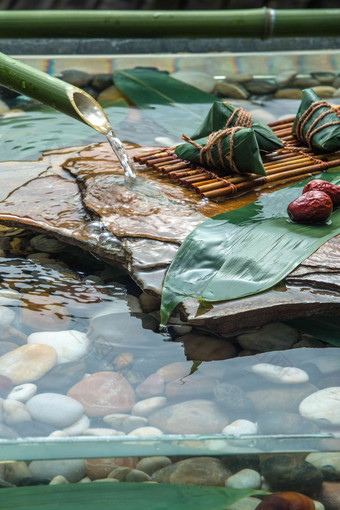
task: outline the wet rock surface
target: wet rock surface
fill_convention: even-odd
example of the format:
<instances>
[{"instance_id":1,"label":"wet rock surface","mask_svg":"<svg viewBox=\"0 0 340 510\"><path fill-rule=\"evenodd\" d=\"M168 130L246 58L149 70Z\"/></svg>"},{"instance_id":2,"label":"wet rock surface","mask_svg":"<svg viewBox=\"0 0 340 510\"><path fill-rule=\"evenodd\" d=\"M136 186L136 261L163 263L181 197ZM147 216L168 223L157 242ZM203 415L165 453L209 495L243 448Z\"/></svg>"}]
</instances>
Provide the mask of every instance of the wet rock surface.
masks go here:
<instances>
[{"instance_id":1,"label":"wet rock surface","mask_svg":"<svg viewBox=\"0 0 340 510\"><path fill-rule=\"evenodd\" d=\"M137 186L131 190L124 187L122 172L105 143L86 148L66 161L69 152L61 163L70 174L59 168L58 175L50 171L50 175L31 180L11 193L11 199L0 203L0 220L10 225L24 226L87 250L104 260L121 265L146 292L159 296L164 275L180 244L188 233L206 217L222 211L223 206L212 203L208 204L202 203L191 193L146 174L143 166L137 169ZM227 307L224 303L213 304L206 310L197 314L199 306L196 300L187 300L182 306L183 317L191 324L198 326L207 325L219 334L229 334L246 328L262 326L273 318L284 320L289 317L313 313L333 313L339 311L340 301L337 293L339 287L336 275L338 264L339 241L337 237L326 243L287 277L285 292L273 289L260 294L229 302ZM57 320L58 301L44 302L42 296L39 300L47 310L56 306L55 321L51 322L42 316L41 321L45 320L46 330L68 329L65 313L63 321ZM127 145L130 155L148 150ZM30 324L30 312L23 311L22 322ZM60 156L53 152L46 157L60 160ZM331 296L323 292L324 288L335 290ZM306 269L317 266L323 269L311 272ZM100 215L101 221L89 221L89 215L97 219ZM54 191L52 197L49 192L52 186ZM283 338L283 345L290 342ZM49 197L45 204L43 196ZM72 180L70 173L77 179Z\"/></svg>"}]
</instances>

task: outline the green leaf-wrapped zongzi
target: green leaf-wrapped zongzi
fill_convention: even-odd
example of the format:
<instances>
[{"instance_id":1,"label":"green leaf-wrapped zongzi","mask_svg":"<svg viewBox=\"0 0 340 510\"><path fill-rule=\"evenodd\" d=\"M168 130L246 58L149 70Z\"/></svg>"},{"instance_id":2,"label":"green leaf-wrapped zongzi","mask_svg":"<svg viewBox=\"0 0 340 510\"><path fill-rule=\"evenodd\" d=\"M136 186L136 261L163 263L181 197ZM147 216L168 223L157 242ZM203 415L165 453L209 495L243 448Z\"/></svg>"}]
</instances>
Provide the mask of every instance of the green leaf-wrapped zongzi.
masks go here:
<instances>
[{"instance_id":1,"label":"green leaf-wrapped zongzi","mask_svg":"<svg viewBox=\"0 0 340 510\"><path fill-rule=\"evenodd\" d=\"M227 129L227 133L220 131L212 134L208 137L202 138L194 141L184 135L181 137L189 142L177 146L175 152L179 158L200 164L207 168L220 170L225 175L232 173L254 173L260 175L266 175L262 160L260 154L258 144L253 129L247 128L236 127Z\"/></svg>"},{"instance_id":2,"label":"green leaf-wrapped zongzi","mask_svg":"<svg viewBox=\"0 0 340 510\"><path fill-rule=\"evenodd\" d=\"M302 99L296 118L294 122L292 131L300 141L306 144L312 149L327 152L335 151L340 149L340 120L334 108L324 100L321 100L312 89L304 89Z\"/></svg>"},{"instance_id":3,"label":"green leaf-wrapped zongzi","mask_svg":"<svg viewBox=\"0 0 340 510\"><path fill-rule=\"evenodd\" d=\"M260 150L267 151L274 151L283 147L283 144L277 136L273 132L270 127L252 117L250 113L245 112L243 109L234 107L227 103L219 102L215 102L210 109L206 117L201 125L191 137L194 140L207 136L212 132L217 131L224 128L227 122L231 119L231 122L227 125L232 126L239 125L245 127L252 127L254 131Z\"/></svg>"}]
</instances>

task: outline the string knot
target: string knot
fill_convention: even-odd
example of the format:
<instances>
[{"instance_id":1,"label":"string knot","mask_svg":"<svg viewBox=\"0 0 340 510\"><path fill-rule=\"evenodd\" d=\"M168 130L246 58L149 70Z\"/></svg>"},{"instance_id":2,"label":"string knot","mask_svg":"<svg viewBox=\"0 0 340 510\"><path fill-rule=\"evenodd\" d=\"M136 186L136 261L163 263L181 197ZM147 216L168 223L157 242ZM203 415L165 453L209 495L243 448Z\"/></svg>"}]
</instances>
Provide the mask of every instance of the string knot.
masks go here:
<instances>
[{"instance_id":1,"label":"string knot","mask_svg":"<svg viewBox=\"0 0 340 510\"><path fill-rule=\"evenodd\" d=\"M339 121L327 122L321 125L317 126L317 125L322 119L328 115L333 114L337 115L336 110L324 100L320 100L311 104L307 109L301 116L297 122L296 127L296 135L299 140L305 143L312 149L312 139L315 134L325 128L334 125L340 124L340 119ZM304 129L307 123L311 118L315 112L324 107L326 107L328 111L321 112L317 117L311 124L305 135L304 133Z\"/></svg>"},{"instance_id":2,"label":"string knot","mask_svg":"<svg viewBox=\"0 0 340 510\"><path fill-rule=\"evenodd\" d=\"M209 166L215 167L216 163L213 156L213 150L216 146L218 152L220 165L226 170L230 168L234 172L239 174L241 173L238 169L233 159L234 153L234 139L236 132L243 129L252 127L252 115L241 108L235 109L225 125L223 129L211 133L208 137L205 146L202 146L183 133L182 138L183 140L191 144L200 150L200 162ZM223 155L223 143L225 138L230 135L229 150L229 155ZM230 127L236 116L237 116L234 126ZM228 160L229 167L226 166L225 161Z\"/></svg>"}]
</instances>

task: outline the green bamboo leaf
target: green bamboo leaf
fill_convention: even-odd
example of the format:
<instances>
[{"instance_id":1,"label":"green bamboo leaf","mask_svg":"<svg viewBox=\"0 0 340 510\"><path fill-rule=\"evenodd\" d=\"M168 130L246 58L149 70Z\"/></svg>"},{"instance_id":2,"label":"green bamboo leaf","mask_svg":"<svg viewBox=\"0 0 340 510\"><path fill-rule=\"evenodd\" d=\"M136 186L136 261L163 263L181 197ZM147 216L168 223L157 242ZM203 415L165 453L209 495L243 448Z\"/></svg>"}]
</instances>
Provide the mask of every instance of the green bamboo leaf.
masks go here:
<instances>
[{"instance_id":1,"label":"green bamboo leaf","mask_svg":"<svg viewBox=\"0 0 340 510\"><path fill-rule=\"evenodd\" d=\"M304 137L313 123L313 130L327 123L334 123L316 133L312 137L311 141L313 148L328 152L336 151L340 149L340 128L339 119L335 111L328 105L320 108L315 111L304 125L303 131ZM297 123L300 118L313 103L320 101L320 98L311 87L310 89L304 89L301 102L293 125L292 131L295 135ZM326 112L330 112L318 121L317 122L317 117Z\"/></svg>"},{"instance_id":2,"label":"green bamboo leaf","mask_svg":"<svg viewBox=\"0 0 340 510\"><path fill-rule=\"evenodd\" d=\"M314 317L293 319L285 322L298 330L299 330L323 341L333 345L340 348L340 317L322 316L320 317Z\"/></svg>"},{"instance_id":3,"label":"green bamboo leaf","mask_svg":"<svg viewBox=\"0 0 340 510\"><path fill-rule=\"evenodd\" d=\"M262 160L260 155L259 148L253 129L244 128L234 133L233 150L233 160L237 168L240 173L254 173L258 175L266 175ZM207 163L206 152L203 157L204 166L218 170L226 175L232 172L228 158L230 151L231 134L223 139L222 149L223 157L221 162L217 145L213 145L212 153L214 164ZM190 143L185 143L177 146L175 152L181 159L190 161L197 164L201 164L200 153L200 149ZM205 147L208 137L196 140L201 147Z\"/></svg>"},{"instance_id":4,"label":"green bamboo leaf","mask_svg":"<svg viewBox=\"0 0 340 510\"><path fill-rule=\"evenodd\" d=\"M209 136L210 133L224 128L236 108L228 103L222 102L215 102L212 106L203 122L191 137L194 140ZM252 126L260 150L269 151L273 151L283 147L283 143L276 136L269 126L253 118ZM238 113L231 124L231 126L234 126L238 118Z\"/></svg>"},{"instance_id":5,"label":"green bamboo leaf","mask_svg":"<svg viewBox=\"0 0 340 510\"><path fill-rule=\"evenodd\" d=\"M202 223L192 231L182 244L166 275L163 288L161 310L161 322L165 325L174 308L183 300L190 297L212 302L230 300L261 292L275 285L330 238L340 233L340 209L336 210L327 223L312 225L294 223L289 220L287 214L287 205L301 195L303 187L311 178L297 184L272 193L245 207L215 216ZM336 167L337 171L320 174L315 177L330 181L336 184L340 182L340 168Z\"/></svg>"},{"instance_id":6,"label":"green bamboo leaf","mask_svg":"<svg viewBox=\"0 0 340 510\"><path fill-rule=\"evenodd\" d=\"M94 484L81 484L37 486L4 489L0 490L0 507L9 510L65 510L106 510L116 508L124 508L124 510L136 510L137 506L141 510L166 510L170 508L178 510L224 510L234 503L246 497L259 494L264 495L269 494L263 491L248 489L233 489L222 487L210 487L183 485L127 483L96 483Z\"/></svg>"},{"instance_id":7,"label":"green bamboo leaf","mask_svg":"<svg viewBox=\"0 0 340 510\"><path fill-rule=\"evenodd\" d=\"M17 160L36 158L43 150L55 149L82 144L106 141L103 136L95 131L89 126L54 110L45 108L41 110L28 112L12 117L8 117L0 118L0 138L1 150L0 161ZM107 107L106 112L111 124L113 127L126 118L128 111L128 106L127 102L123 100L118 100L114 106Z\"/></svg>"},{"instance_id":8,"label":"green bamboo leaf","mask_svg":"<svg viewBox=\"0 0 340 510\"><path fill-rule=\"evenodd\" d=\"M173 78L171 76L155 70L145 69L133 69L115 71L114 78L115 85L128 97L132 100L135 105L143 110L145 114L155 122L163 126L172 134L179 137L184 133L192 132L193 126L199 125L213 103L220 100L219 99L196 88Z\"/></svg>"}]
</instances>

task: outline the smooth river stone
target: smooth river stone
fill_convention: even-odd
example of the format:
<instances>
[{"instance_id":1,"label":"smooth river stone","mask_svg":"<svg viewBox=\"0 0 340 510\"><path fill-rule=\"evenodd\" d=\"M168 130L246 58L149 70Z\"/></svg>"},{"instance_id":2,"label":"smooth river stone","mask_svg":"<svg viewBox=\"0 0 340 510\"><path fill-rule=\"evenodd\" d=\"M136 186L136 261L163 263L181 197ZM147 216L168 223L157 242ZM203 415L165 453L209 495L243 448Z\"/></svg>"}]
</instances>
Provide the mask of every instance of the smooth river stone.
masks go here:
<instances>
[{"instance_id":1,"label":"smooth river stone","mask_svg":"<svg viewBox=\"0 0 340 510\"><path fill-rule=\"evenodd\" d=\"M135 404L135 394L133 389L129 382L119 372L97 372L87 377L73 386L69 391L68 395L81 403L85 409L85 413L89 416L105 416L109 414L129 412Z\"/></svg>"},{"instance_id":2,"label":"smooth river stone","mask_svg":"<svg viewBox=\"0 0 340 510\"><path fill-rule=\"evenodd\" d=\"M142 416L147 416L166 405L167 401L166 397L158 396L160 397L152 397L148 399L141 400L134 405L131 411L133 415Z\"/></svg>"},{"instance_id":3,"label":"smooth river stone","mask_svg":"<svg viewBox=\"0 0 340 510\"><path fill-rule=\"evenodd\" d=\"M140 416L133 416L126 414L112 414L104 417L103 421L114 429L120 430L126 433L128 433L137 428L145 426L148 422L147 418Z\"/></svg>"},{"instance_id":4,"label":"smooth river stone","mask_svg":"<svg viewBox=\"0 0 340 510\"><path fill-rule=\"evenodd\" d=\"M318 434L320 431L318 426L314 423L302 417L300 414L282 411L268 411L257 416L257 423L260 434Z\"/></svg>"},{"instance_id":5,"label":"smooth river stone","mask_svg":"<svg viewBox=\"0 0 340 510\"><path fill-rule=\"evenodd\" d=\"M105 478L115 469L119 467L128 467L135 468L140 458L136 457L120 457L118 458L92 458L86 460L86 473L92 480Z\"/></svg>"},{"instance_id":6,"label":"smooth river stone","mask_svg":"<svg viewBox=\"0 0 340 510\"><path fill-rule=\"evenodd\" d=\"M34 384L30 383L26 383L26 384L19 385L14 387L8 395L7 398L10 399L16 400L21 402L25 402L26 401L34 396L37 390L37 386Z\"/></svg>"},{"instance_id":7,"label":"smooth river stone","mask_svg":"<svg viewBox=\"0 0 340 510\"><path fill-rule=\"evenodd\" d=\"M78 482L85 475L86 469L86 462L82 459L68 459L66 460L38 460L32 461L29 465L29 469L33 476L38 479L45 479L52 480L56 476L61 475L65 477L69 482L74 483Z\"/></svg>"},{"instance_id":8,"label":"smooth river stone","mask_svg":"<svg viewBox=\"0 0 340 510\"><path fill-rule=\"evenodd\" d=\"M260 376L269 381L280 384L295 384L307 382L309 378L307 373L299 368L293 367L283 367L267 363L259 363L251 367L251 371L255 374Z\"/></svg>"},{"instance_id":9,"label":"smooth river stone","mask_svg":"<svg viewBox=\"0 0 340 510\"><path fill-rule=\"evenodd\" d=\"M299 407L300 414L306 418L312 420L323 423L325 425L340 425L340 387L329 387L316 392L305 398L301 403Z\"/></svg>"},{"instance_id":10,"label":"smooth river stone","mask_svg":"<svg viewBox=\"0 0 340 510\"><path fill-rule=\"evenodd\" d=\"M175 362L164 366L157 370L157 374L160 375L165 382L169 382L176 379L181 378L189 374L192 366L192 362Z\"/></svg>"},{"instance_id":11,"label":"smooth river stone","mask_svg":"<svg viewBox=\"0 0 340 510\"><path fill-rule=\"evenodd\" d=\"M145 426L147 427L141 427L133 430L127 435L129 436L150 437L162 436L164 434L163 433L159 428L155 427L151 427Z\"/></svg>"},{"instance_id":12,"label":"smooth river stone","mask_svg":"<svg viewBox=\"0 0 340 510\"><path fill-rule=\"evenodd\" d=\"M307 456L305 460L320 470L324 476L325 480L329 481L340 480L340 452L312 452Z\"/></svg>"},{"instance_id":13,"label":"smooth river stone","mask_svg":"<svg viewBox=\"0 0 340 510\"><path fill-rule=\"evenodd\" d=\"M196 400L192 400L166 407L153 413L149 418L149 424L159 428L165 432L183 434L189 434L220 433L224 427L228 424L228 417L216 404L207 400Z\"/></svg>"},{"instance_id":14,"label":"smooth river stone","mask_svg":"<svg viewBox=\"0 0 340 510\"><path fill-rule=\"evenodd\" d=\"M137 469L142 471L146 473L150 476L156 471L162 468L171 464L172 463L169 457L163 456L156 456L152 457L145 457L140 460L137 465Z\"/></svg>"},{"instance_id":15,"label":"smooth river stone","mask_svg":"<svg viewBox=\"0 0 340 510\"><path fill-rule=\"evenodd\" d=\"M10 378L15 384L25 383L35 381L45 375L57 362L57 352L53 347L45 345L33 344L22 346L0 357L0 374Z\"/></svg>"},{"instance_id":16,"label":"smooth river stone","mask_svg":"<svg viewBox=\"0 0 340 510\"><path fill-rule=\"evenodd\" d=\"M228 478L225 483L226 487L237 489L260 489L261 485L261 475L257 471L250 469L243 469Z\"/></svg>"},{"instance_id":17,"label":"smooth river stone","mask_svg":"<svg viewBox=\"0 0 340 510\"><path fill-rule=\"evenodd\" d=\"M228 425L222 430L222 434L234 436L239 437L243 435L252 435L258 433L258 429L257 424L248 420L240 419L236 420Z\"/></svg>"},{"instance_id":18,"label":"smooth river stone","mask_svg":"<svg viewBox=\"0 0 340 510\"><path fill-rule=\"evenodd\" d=\"M185 459L165 467L153 473L152 480L161 483L167 483L187 485L220 486L224 486L226 480L231 474L228 468L218 459L210 457L195 457L193 458Z\"/></svg>"},{"instance_id":19,"label":"smooth river stone","mask_svg":"<svg viewBox=\"0 0 340 510\"><path fill-rule=\"evenodd\" d=\"M74 423L82 416L84 411L82 405L76 400L68 396L56 393L43 393L36 395L26 402L26 406L32 417L34 419L38 421L59 427L67 427Z\"/></svg>"},{"instance_id":20,"label":"smooth river stone","mask_svg":"<svg viewBox=\"0 0 340 510\"><path fill-rule=\"evenodd\" d=\"M216 83L215 88L222 96L231 98L242 99L247 99L250 95L243 85L239 84L231 83L224 82L222 81Z\"/></svg>"},{"instance_id":21,"label":"smooth river stone","mask_svg":"<svg viewBox=\"0 0 340 510\"><path fill-rule=\"evenodd\" d=\"M266 325L255 331L237 336L237 340L243 349L258 350L256 351L265 352L282 350L291 348L299 339L299 332L295 329L285 324L279 322L275 322Z\"/></svg>"},{"instance_id":22,"label":"smooth river stone","mask_svg":"<svg viewBox=\"0 0 340 510\"><path fill-rule=\"evenodd\" d=\"M212 395L214 387L216 383L215 379L198 374L194 374L189 377L174 380L168 383L167 384L165 390L165 396L169 399L183 400L203 397L204 398Z\"/></svg>"},{"instance_id":23,"label":"smooth river stone","mask_svg":"<svg viewBox=\"0 0 340 510\"><path fill-rule=\"evenodd\" d=\"M4 421L9 426L28 421L31 421L31 416L27 408L23 403L16 400L7 399L4 400L2 405L3 409Z\"/></svg>"},{"instance_id":24,"label":"smooth river stone","mask_svg":"<svg viewBox=\"0 0 340 510\"><path fill-rule=\"evenodd\" d=\"M151 397L157 396L162 394L164 390L164 380L159 374L155 373L148 377L140 384L136 388L136 393L139 398L144 399Z\"/></svg>"},{"instance_id":25,"label":"smooth river stone","mask_svg":"<svg viewBox=\"0 0 340 510\"><path fill-rule=\"evenodd\" d=\"M261 464L261 473L272 489L277 490L285 490L301 492L308 494L315 492L320 488L323 481L323 476L321 471L308 462L302 460L298 456L274 455L264 460Z\"/></svg>"},{"instance_id":26,"label":"smooth river stone","mask_svg":"<svg viewBox=\"0 0 340 510\"><path fill-rule=\"evenodd\" d=\"M295 412L297 411L302 400L317 390L315 386L306 382L305 384L293 385L289 386L285 385L260 389L247 392L248 397L253 403L256 411L260 413L268 411L275 411L273 410L282 411Z\"/></svg>"},{"instance_id":27,"label":"smooth river stone","mask_svg":"<svg viewBox=\"0 0 340 510\"><path fill-rule=\"evenodd\" d=\"M89 429L90 425L90 421L88 417L86 415L82 415L80 418L69 426L65 428L64 429L63 431L67 433L68 436L77 436L82 434Z\"/></svg>"},{"instance_id":28,"label":"smooth river stone","mask_svg":"<svg viewBox=\"0 0 340 510\"><path fill-rule=\"evenodd\" d=\"M27 343L30 344L40 344L52 346L57 351L58 357L58 364L76 361L80 359L86 355L90 347L91 342L85 333L75 330L65 330L67 331L43 332L36 332L28 336Z\"/></svg>"},{"instance_id":29,"label":"smooth river stone","mask_svg":"<svg viewBox=\"0 0 340 510\"><path fill-rule=\"evenodd\" d=\"M235 357L237 353L235 346L227 340L223 340L219 338L195 333L190 333L177 338L177 341L183 342L186 357L188 360L205 361L222 360Z\"/></svg>"},{"instance_id":30,"label":"smooth river stone","mask_svg":"<svg viewBox=\"0 0 340 510\"><path fill-rule=\"evenodd\" d=\"M212 93L215 87L215 81L212 75L200 71L183 70L177 71L171 74L171 77L188 84L193 86L207 93Z\"/></svg>"}]
</instances>

